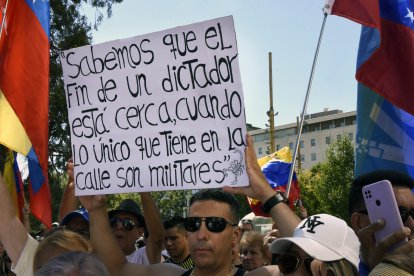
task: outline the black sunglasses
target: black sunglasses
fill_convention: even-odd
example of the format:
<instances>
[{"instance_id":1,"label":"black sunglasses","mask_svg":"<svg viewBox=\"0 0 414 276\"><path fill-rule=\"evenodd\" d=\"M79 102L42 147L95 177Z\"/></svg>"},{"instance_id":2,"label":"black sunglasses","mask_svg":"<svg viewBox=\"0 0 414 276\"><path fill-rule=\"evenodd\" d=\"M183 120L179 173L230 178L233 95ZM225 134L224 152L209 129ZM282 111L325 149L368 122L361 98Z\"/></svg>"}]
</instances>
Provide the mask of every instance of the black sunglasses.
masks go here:
<instances>
[{"instance_id":1,"label":"black sunglasses","mask_svg":"<svg viewBox=\"0 0 414 276\"><path fill-rule=\"evenodd\" d=\"M219 217L187 217L185 218L184 219L184 225L186 230L190 232L195 232L199 230L201 226L201 222L204 221L207 229L211 232L216 233L223 232L227 225L229 225L234 227L238 225L227 221L226 219Z\"/></svg>"},{"instance_id":2,"label":"black sunglasses","mask_svg":"<svg viewBox=\"0 0 414 276\"><path fill-rule=\"evenodd\" d=\"M135 223L130 219L128 218L124 218L114 217L110 220L110 224L112 228L116 228L120 223L124 229L128 231L130 231L135 227Z\"/></svg>"},{"instance_id":3,"label":"black sunglasses","mask_svg":"<svg viewBox=\"0 0 414 276\"><path fill-rule=\"evenodd\" d=\"M414 218L414 209L408 209L402 206L398 206L398 207L402 221L405 223L408 219L410 215L413 220Z\"/></svg>"},{"instance_id":4,"label":"black sunglasses","mask_svg":"<svg viewBox=\"0 0 414 276\"><path fill-rule=\"evenodd\" d=\"M405 223L408 219L411 216L414 220L414 209L408 209L402 206L398 206L399 211L402 222ZM368 214L367 210L360 210L362 211L358 211L358 213Z\"/></svg>"},{"instance_id":5,"label":"black sunglasses","mask_svg":"<svg viewBox=\"0 0 414 276\"><path fill-rule=\"evenodd\" d=\"M312 275L311 264L311 262L315 259L311 257L302 258L297 255L293 253L285 253L283 254L274 254L272 260L272 264L274 265L278 265L280 271L284 274L288 274L293 272L298 269L300 265L302 260L306 271L311 275Z\"/></svg>"}]
</instances>

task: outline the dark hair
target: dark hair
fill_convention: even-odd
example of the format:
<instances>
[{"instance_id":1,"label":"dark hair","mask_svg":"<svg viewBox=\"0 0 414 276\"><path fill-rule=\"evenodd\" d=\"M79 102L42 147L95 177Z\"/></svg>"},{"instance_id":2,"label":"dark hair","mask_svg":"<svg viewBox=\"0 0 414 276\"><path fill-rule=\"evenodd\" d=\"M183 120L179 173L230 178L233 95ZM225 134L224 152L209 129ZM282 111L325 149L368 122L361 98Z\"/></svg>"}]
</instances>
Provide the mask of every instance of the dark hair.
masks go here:
<instances>
[{"instance_id":1,"label":"dark hair","mask_svg":"<svg viewBox=\"0 0 414 276\"><path fill-rule=\"evenodd\" d=\"M224 190L218 189L204 189L206 190L201 190L199 191L190 198L190 203L189 201L190 208L194 202L199 201L210 200L217 201L222 203L226 203L230 206L230 210L233 217L233 218L236 222L239 221L238 212L239 208L240 210L240 205L236 198L231 194L223 191Z\"/></svg>"},{"instance_id":2,"label":"dark hair","mask_svg":"<svg viewBox=\"0 0 414 276\"><path fill-rule=\"evenodd\" d=\"M179 216L174 216L164 221L163 225L165 230L170 229L174 227L176 227L180 229L185 229L184 225L184 221L183 217Z\"/></svg>"},{"instance_id":3,"label":"dark hair","mask_svg":"<svg viewBox=\"0 0 414 276\"><path fill-rule=\"evenodd\" d=\"M364 199L362 193L362 187L363 187L369 184L383 180L389 180L393 187L405 187L413 190L414 184L414 180L408 175L404 173L396 171L390 170L377 170L371 172L360 175L355 178L352 183L349 195L349 215L351 216L353 212L359 211L365 209Z\"/></svg>"}]
</instances>

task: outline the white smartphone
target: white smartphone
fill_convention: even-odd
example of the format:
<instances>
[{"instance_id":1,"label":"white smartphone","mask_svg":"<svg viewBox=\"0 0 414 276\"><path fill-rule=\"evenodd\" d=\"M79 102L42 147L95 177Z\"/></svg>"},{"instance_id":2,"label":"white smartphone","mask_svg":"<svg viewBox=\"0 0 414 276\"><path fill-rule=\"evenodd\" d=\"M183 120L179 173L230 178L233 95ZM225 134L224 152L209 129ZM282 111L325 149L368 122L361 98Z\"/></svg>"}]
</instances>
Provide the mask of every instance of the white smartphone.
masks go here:
<instances>
[{"instance_id":1,"label":"white smartphone","mask_svg":"<svg viewBox=\"0 0 414 276\"><path fill-rule=\"evenodd\" d=\"M381 180L383 181L376 182L363 187L362 191L369 218L372 224L379 219L383 219L385 222L385 227L375 233L376 242L379 242L389 235L395 232L400 230L404 227L401 218L391 183L387 180ZM407 239L399 243L392 247L392 249L407 241Z\"/></svg>"}]
</instances>

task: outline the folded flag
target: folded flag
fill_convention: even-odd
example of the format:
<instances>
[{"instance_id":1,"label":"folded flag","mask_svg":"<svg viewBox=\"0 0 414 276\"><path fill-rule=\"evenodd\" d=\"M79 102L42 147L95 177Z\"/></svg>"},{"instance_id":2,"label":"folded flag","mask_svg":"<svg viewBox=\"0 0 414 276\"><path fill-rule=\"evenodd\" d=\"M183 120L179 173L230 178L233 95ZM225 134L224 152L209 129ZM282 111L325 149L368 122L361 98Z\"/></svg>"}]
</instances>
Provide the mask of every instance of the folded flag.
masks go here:
<instances>
[{"instance_id":1,"label":"folded flag","mask_svg":"<svg viewBox=\"0 0 414 276\"><path fill-rule=\"evenodd\" d=\"M280 150L267 157L262 158L258 160L259 165L261 165L262 170L272 189L281 191L286 192L288 182L289 178L289 174L292 166L291 159L292 161L292 155L288 147L285 147ZM289 204L292 210L294 209L294 204L299 199L300 193L300 189L298 183L297 177L294 171L289 197ZM259 200L248 198L249 204L251 209L255 215L268 217L269 215L264 213L262 210L262 204Z\"/></svg>"}]
</instances>

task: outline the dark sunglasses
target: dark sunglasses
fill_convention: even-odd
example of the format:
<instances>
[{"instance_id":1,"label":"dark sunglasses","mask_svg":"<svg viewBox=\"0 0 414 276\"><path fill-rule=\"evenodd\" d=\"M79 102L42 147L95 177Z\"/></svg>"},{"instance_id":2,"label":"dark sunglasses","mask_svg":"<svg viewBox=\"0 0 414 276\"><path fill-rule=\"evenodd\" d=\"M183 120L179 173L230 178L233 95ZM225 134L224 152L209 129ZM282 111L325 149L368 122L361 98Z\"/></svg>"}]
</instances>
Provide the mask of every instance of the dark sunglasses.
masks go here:
<instances>
[{"instance_id":1,"label":"dark sunglasses","mask_svg":"<svg viewBox=\"0 0 414 276\"><path fill-rule=\"evenodd\" d=\"M217 233L224 231L227 225L233 226L233 227L237 226L237 224L233 224L229 222L223 218L219 217L186 217L188 218L184 218L184 223L185 229L189 232L195 232L199 230L203 221L205 222L206 227L210 232Z\"/></svg>"},{"instance_id":2,"label":"dark sunglasses","mask_svg":"<svg viewBox=\"0 0 414 276\"><path fill-rule=\"evenodd\" d=\"M414 220L414 209L408 209L402 206L398 206L399 211L402 222L405 223L408 219L411 216ZM357 212L360 212L358 213L368 214L367 210L362 210Z\"/></svg>"},{"instance_id":3,"label":"dark sunglasses","mask_svg":"<svg viewBox=\"0 0 414 276\"><path fill-rule=\"evenodd\" d=\"M120 223L124 229L128 231L130 231L135 227L135 223L130 219L128 218L124 218L114 217L110 220L110 224L112 228L116 228Z\"/></svg>"},{"instance_id":4,"label":"dark sunglasses","mask_svg":"<svg viewBox=\"0 0 414 276\"><path fill-rule=\"evenodd\" d=\"M414 220L414 209L408 209L402 206L398 206L398 207L402 221L405 223L411 215L412 220L413 218Z\"/></svg>"},{"instance_id":5,"label":"dark sunglasses","mask_svg":"<svg viewBox=\"0 0 414 276\"><path fill-rule=\"evenodd\" d=\"M293 272L298 269L301 263L302 259L297 255L293 253L286 253L284 254L274 254L272 260L272 264L274 265L278 265L280 271L284 274L288 274ZM303 259L303 264L305 268L305 270L310 274L308 275L312 275L311 264L311 262L315 259L311 257L307 257Z\"/></svg>"}]
</instances>

